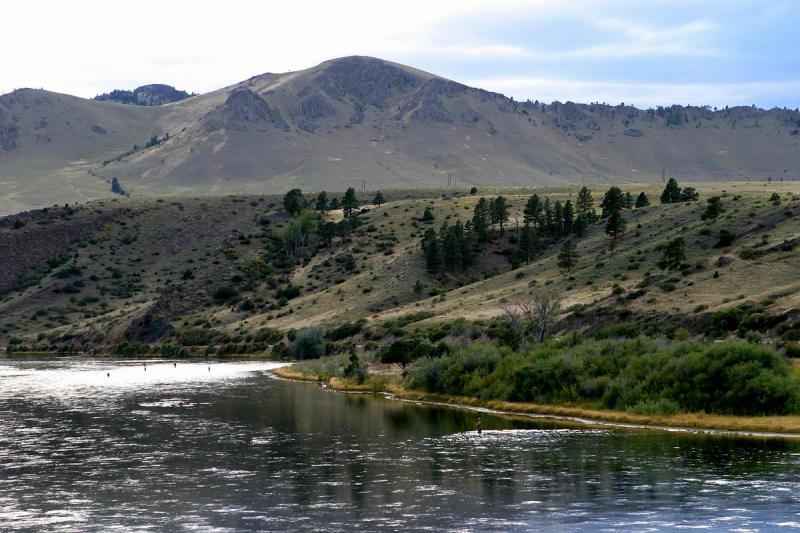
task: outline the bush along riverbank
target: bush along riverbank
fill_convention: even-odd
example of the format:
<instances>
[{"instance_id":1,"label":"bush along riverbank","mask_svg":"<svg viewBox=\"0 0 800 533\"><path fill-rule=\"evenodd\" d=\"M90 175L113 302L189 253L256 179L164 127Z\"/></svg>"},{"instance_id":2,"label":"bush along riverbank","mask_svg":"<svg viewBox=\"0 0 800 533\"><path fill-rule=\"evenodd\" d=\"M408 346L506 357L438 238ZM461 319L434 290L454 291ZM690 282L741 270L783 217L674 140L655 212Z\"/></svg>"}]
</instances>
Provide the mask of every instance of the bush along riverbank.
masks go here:
<instances>
[{"instance_id":1,"label":"bush along riverbank","mask_svg":"<svg viewBox=\"0 0 800 533\"><path fill-rule=\"evenodd\" d=\"M642 337L631 339L582 339L576 335L539 344L528 350L516 350L491 342L475 342L436 356L427 355L411 361L404 367L379 364L373 355L362 359L341 355L303 362L277 372L285 377L325 381L337 389L385 391L406 399L438 401L497 409L502 411L580 417L624 423L720 429L785 432L800 432L800 379L785 357L771 348L736 340L720 342L678 342Z\"/></svg>"}]
</instances>

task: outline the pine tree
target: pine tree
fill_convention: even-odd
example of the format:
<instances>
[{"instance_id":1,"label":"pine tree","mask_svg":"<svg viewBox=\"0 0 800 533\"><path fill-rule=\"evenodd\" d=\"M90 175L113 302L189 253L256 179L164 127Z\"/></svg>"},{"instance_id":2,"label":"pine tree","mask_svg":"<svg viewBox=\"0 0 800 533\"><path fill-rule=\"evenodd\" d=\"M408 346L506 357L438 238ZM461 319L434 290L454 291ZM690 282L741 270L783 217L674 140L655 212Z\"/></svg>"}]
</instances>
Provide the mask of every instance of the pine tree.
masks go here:
<instances>
[{"instance_id":1,"label":"pine tree","mask_svg":"<svg viewBox=\"0 0 800 533\"><path fill-rule=\"evenodd\" d=\"M562 213L563 223L563 234L567 235L573 232L575 216L574 211L573 205L571 200L567 200L564 205Z\"/></svg>"},{"instance_id":2,"label":"pine tree","mask_svg":"<svg viewBox=\"0 0 800 533\"><path fill-rule=\"evenodd\" d=\"M551 233L553 224L553 210L551 202L549 198L550 197L546 197L543 203L541 222L541 230L549 234Z\"/></svg>"},{"instance_id":3,"label":"pine tree","mask_svg":"<svg viewBox=\"0 0 800 533\"><path fill-rule=\"evenodd\" d=\"M619 212L624 208L625 204L624 196L621 190L617 187L611 187L605 194L604 198L601 204L602 212L601 218L608 218L612 212Z\"/></svg>"},{"instance_id":4,"label":"pine tree","mask_svg":"<svg viewBox=\"0 0 800 533\"><path fill-rule=\"evenodd\" d=\"M661 195L660 199L662 204L671 203L676 203L681 201L681 189L678 184L677 180L674 178L670 178L667 183L665 188Z\"/></svg>"},{"instance_id":5,"label":"pine tree","mask_svg":"<svg viewBox=\"0 0 800 533\"><path fill-rule=\"evenodd\" d=\"M575 244L572 240L568 240L563 243L558 255L558 264L559 268L568 272L569 272L577 265L578 257L577 249Z\"/></svg>"},{"instance_id":6,"label":"pine tree","mask_svg":"<svg viewBox=\"0 0 800 533\"><path fill-rule=\"evenodd\" d=\"M635 203L635 207L638 208L645 207L650 205L650 203L649 199L645 193L646 192L641 192L638 196Z\"/></svg>"},{"instance_id":7,"label":"pine tree","mask_svg":"<svg viewBox=\"0 0 800 533\"><path fill-rule=\"evenodd\" d=\"M576 214L587 214L587 222L593 222L595 217L594 210L594 200L588 188L584 186L579 192L576 203Z\"/></svg>"},{"instance_id":8,"label":"pine tree","mask_svg":"<svg viewBox=\"0 0 800 533\"><path fill-rule=\"evenodd\" d=\"M423 213L423 215L421 219L423 222L429 222L434 221L435 217L430 207L426 207Z\"/></svg>"},{"instance_id":9,"label":"pine tree","mask_svg":"<svg viewBox=\"0 0 800 533\"><path fill-rule=\"evenodd\" d=\"M701 220L715 220L718 216L724 212L724 207L720 197L716 196L708 199L707 204L706 210L701 216Z\"/></svg>"},{"instance_id":10,"label":"pine tree","mask_svg":"<svg viewBox=\"0 0 800 533\"><path fill-rule=\"evenodd\" d=\"M611 212L607 218L607 223L604 231L615 240L625 231L626 223L619 210L616 210Z\"/></svg>"},{"instance_id":11,"label":"pine tree","mask_svg":"<svg viewBox=\"0 0 800 533\"><path fill-rule=\"evenodd\" d=\"M374 205L381 206L384 202L385 204L385 198L382 192L378 191L375 195L372 202Z\"/></svg>"},{"instance_id":12,"label":"pine tree","mask_svg":"<svg viewBox=\"0 0 800 533\"><path fill-rule=\"evenodd\" d=\"M350 218L358 207L359 205L358 199L357 199L354 188L350 187L346 191L345 195L342 201L342 206L344 213L343 213L345 218Z\"/></svg>"},{"instance_id":13,"label":"pine tree","mask_svg":"<svg viewBox=\"0 0 800 533\"><path fill-rule=\"evenodd\" d=\"M322 212L326 211L328 207L328 203L327 194L325 191L321 191L318 195L316 199L315 205L315 209Z\"/></svg>"},{"instance_id":14,"label":"pine tree","mask_svg":"<svg viewBox=\"0 0 800 533\"><path fill-rule=\"evenodd\" d=\"M542 206L542 202L538 194L533 194L528 200L523 212L523 222L532 224L535 227L541 227Z\"/></svg>"},{"instance_id":15,"label":"pine tree","mask_svg":"<svg viewBox=\"0 0 800 533\"><path fill-rule=\"evenodd\" d=\"M509 213L509 209L507 201L503 196L499 196L494 199L492 212L491 214L493 223L499 223L501 237L504 234L504 224L508 221Z\"/></svg>"},{"instance_id":16,"label":"pine tree","mask_svg":"<svg viewBox=\"0 0 800 533\"><path fill-rule=\"evenodd\" d=\"M699 194L694 187L686 187L682 189L680 197L680 202L686 202L697 201L699 198Z\"/></svg>"},{"instance_id":17,"label":"pine tree","mask_svg":"<svg viewBox=\"0 0 800 533\"><path fill-rule=\"evenodd\" d=\"M669 241L664 250L661 262L659 264L660 268L665 269L674 270L680 268L681 263L686 260L685 247L685 239L682 237L678 237L670 241Z\"/></svg>"},{"instance_id":18,"label":"pine tree","mask_svg":"<svg viewBox=\"0 0 800 533\"><path fill-rule=\"evenodd\" d=\"M333 197L330 201L329 206L328 206L330 210L336 210L340 208L341 204L339 198Z\"/></svg>"},{"instance_id":19,"label":"pine tree","mask_svg":"<svg viewBox=\"0 0 800 533\"><path fill-rule=\"evenodd\" d=\"M563 208L560 200L556 200L554 204L552 226L551 230L553 234L558 235L563 235Z\"/></svg>"},{"instance_id":20,"label":"pine tree","mask_svg":"<svg viewBox=\"0 0 800 533\"><path fill-rule=\"evenodd\" d=\"M438 274L442 271L443 261L442 253L438 237L435 231L431 228L428 228L425 233L422 240L422 247L426 264L426 270L433 274Z\"/></svg>"},{"instance_id":21,"label":"pine tree","mask_svg":"<svg viewBox=\"0 0 800 533\"><path fill-rule=\"evenodd\" d=\"M526 223L520 232L519 243L519 255L527 264L532 259L538 255L540 247L539 237L537 231L528 223Z\"/></svg>"},{"instance_id":22,"label":"pine tree","mask_svg":"<svg viewBox=\"0 0 800 533\"><path fill-rule=\"evenodd\" d=\"M489 212L488 203L484 197L481 197L475 206L472 221L473 229L479 243L486 243L489 239Z\"/></svg>"},{"instance_id":23,"label":"pine tree","mask_svg":"<svg viewBox=\"0 0 800 533\"><path fill-rule=\"evenodd\" d=\"M581 213L576 216L573 226L572 230L575 235L579 236L583 236L588 228L589 224L588 219L588 215L585 213Z\"/></svg>"},{"instance_id":24,"label":"pine tree","mask_svg":"<svg viewBox=\"0 0 800 533\"><path fill-rule=\"evenodd\" d=\"M330 247L332 244L333 237L335 236L336 230L336 223L328 221L320 225L319 230L319 235L321 239L325 246Z\"/></svg>"},{"instance_id":25,"label":"pine tree","mask_svg":"<svg viewBox=\"0 0 800 533\"><path fill-rule=\"evenodd\" d=\"M626 209L632 209L633 207L633 198L631 193L630 192L626 192L624 196L624 205Z\"/></svg>"}]
</instances>

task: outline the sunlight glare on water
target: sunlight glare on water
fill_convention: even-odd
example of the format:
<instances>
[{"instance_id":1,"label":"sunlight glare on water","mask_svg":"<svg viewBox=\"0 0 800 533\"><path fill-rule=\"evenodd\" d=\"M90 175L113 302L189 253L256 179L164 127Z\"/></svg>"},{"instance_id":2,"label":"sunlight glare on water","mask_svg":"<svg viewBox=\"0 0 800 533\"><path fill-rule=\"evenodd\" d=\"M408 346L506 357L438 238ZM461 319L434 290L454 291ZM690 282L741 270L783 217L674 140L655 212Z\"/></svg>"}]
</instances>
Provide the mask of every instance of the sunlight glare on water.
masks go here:
<instances>
[{"instance_id":1,"label":"sunlight glare on water","mask_svg":"<svg viewBox=\"0 0 800 533\"><path fill-rule=\"evenodd\" d=\"M289 382L272 378L268 373L274 362L62 360L0 360L0 531L126 531L403 530L520 530L593 531L679 529L734 530L792 529L800 527L800 443L776 439L737 439L719 436L590 428L543 420L508 420L490 414L405 403L367 395L348 395L325 390L314 384ZM483 420L483 435L474 432L478 415Z\"/></svg>"}]
</instances>

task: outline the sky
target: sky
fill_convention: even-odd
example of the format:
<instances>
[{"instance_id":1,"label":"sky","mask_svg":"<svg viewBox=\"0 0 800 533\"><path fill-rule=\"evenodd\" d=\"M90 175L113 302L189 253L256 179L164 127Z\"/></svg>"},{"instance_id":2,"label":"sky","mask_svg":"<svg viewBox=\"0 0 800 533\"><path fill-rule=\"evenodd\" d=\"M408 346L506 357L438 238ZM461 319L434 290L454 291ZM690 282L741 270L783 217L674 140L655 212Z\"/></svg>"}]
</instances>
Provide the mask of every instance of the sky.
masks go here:
<instances>
[{"instance_id":1,"label":"sky","mask_svg":"<svg viewBox=\"0 0 800 533\"><path fill-rule=\"evenodd\" d=\"M350 0L276 2L231 0L213 2L177 0L140 4L88 0L9 2L2 8L3 41L8 44L0 65L0 94L26 86L88 97L117 88L131 89L147 83L166 83L191 92L204 93L263 73L305 69L332 58L350 55L369 55L413 66L460 82L498 92L522 100L624 103L644 107L675 104L712 105L751 105L794 108L800 106L800 1L794 0L627 0L408 0L391 2Z\"/></svg>"}]
</instances>

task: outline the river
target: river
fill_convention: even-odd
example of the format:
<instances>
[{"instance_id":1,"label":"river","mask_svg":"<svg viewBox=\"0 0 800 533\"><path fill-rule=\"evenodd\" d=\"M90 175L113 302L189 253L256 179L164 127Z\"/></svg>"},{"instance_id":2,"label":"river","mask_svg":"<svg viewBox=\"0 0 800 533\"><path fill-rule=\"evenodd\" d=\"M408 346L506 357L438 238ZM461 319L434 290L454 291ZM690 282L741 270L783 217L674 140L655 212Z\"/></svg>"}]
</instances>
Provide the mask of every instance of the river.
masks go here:
<instances>
[{"instance_id":1,"label":"river","mask_svg":"<svg viewBox=\"0 0 800 533\"><path fill-rule=\"evenodd\" d=\"M800 527L800 441L590 427L538 420L514 420L462 410L412 404L378 397L330 392L314 384L290 382L270 377L271 362L137 361L69 359L0 359L0 531L100 531L429 530L638 530L700 528L715 530L765 530ZM478 415L482 418L483 435L473 432Z\"/></svg>"}]
</instances>

